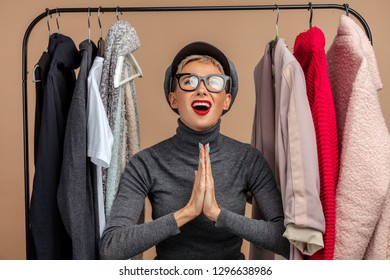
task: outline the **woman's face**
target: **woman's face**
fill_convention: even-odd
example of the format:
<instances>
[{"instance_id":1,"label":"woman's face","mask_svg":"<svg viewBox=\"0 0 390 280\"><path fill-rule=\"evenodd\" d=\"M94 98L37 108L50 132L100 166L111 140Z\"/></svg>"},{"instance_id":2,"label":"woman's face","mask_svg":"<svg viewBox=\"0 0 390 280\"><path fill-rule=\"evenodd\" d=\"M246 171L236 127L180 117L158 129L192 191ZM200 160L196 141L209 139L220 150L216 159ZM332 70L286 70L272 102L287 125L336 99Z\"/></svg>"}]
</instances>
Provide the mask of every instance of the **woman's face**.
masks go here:
<instances>
[{"instance_id":1,"label":"woman's face","mask_svg":"<svg viewBox=\"0 0 390 280\"><path fill-rule=\"evenodd\" d=\"M224 110L229 108L231 100L231 95L224 90L218 93L209 92L205 86L203 81L201 81L199 86L196 90L189 92L183 91L177 84L174 92L171 92L169 96L171 107L178 110L180 116L180 120L188 127L196 131L203 131L208 129L215 125L221 116ZM184 73L189 73L196 74L200 76L203 76L211 74L222 74L216 66L212 63L207 63L196 61L192 61L184 66L181 72Z\"/></svg>"}]
</instances>

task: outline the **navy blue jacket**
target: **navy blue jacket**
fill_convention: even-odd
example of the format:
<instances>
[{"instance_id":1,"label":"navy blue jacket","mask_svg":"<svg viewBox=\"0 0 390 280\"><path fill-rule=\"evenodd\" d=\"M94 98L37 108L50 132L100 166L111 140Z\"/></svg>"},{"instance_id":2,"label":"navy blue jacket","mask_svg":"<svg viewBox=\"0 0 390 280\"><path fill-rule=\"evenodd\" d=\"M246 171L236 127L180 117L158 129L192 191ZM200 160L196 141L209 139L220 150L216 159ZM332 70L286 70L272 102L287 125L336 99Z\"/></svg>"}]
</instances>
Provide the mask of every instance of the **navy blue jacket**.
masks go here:
<instances>
[{"instance_id":1,"label":"navy blue jacket","mask_svg":"<svg viewBox=\"0 0 390 280\"><path fill-rule=\"evenodd\" d=\"M50 38L48 50L51 60L50 68L47 77L43 101L38 146L36 153L36 166L33 184L30 213L30 224L33 244L35 249L37 259L71 259L72 255L70 239L65 229L60 216L57 204L57 192L62 163L64 135L69 108L76 81L74 69L79 67L81 59L80 55L72 39L62 34L52 34Z\"/></svg>"},{"instance_id":2,"label":"navy blue jacket","mask_svg":"<svg viewBox=\"0 0 390 280\"><path fill-rule=\"evenodd\" d=\"M34 70L34 74L36 82L35 81L36 90L35 115L34 138L34 165L36 161L39 140L40 128L41 123L44 92L48 73L50 67L51 59L48 51L44 51L41 56Z\"/></svg>"}]
</instances>

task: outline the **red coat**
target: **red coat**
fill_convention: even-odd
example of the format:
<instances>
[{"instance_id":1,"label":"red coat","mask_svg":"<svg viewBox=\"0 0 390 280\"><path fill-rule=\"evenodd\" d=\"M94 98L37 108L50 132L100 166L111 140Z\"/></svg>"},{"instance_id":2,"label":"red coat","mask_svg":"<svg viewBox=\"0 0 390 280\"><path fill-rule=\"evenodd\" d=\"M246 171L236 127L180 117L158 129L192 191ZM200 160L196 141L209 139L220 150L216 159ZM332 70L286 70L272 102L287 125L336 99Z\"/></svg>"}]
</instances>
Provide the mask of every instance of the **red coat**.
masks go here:
<instances>
[{"instance_id":1,"label":"red coat","mask_svg":"<svg viewBox=\"0 0 390 280\"><path fill-rule=\"evenodd\" d=\"M320 197L325 217L326 227L324 238L324 248L307 258L312 259L333 259L334 254L335 236L335 222L336 218L335 201L335 191L338 179L339 161L339 154L337 128L335 108L328 74L328 70L326 54L324 49L325 43L325 38L323 33L318 27L314 27L302 33L297 36L294 47L294 55L299 62L305 74L307 93L313 119L316 135L320 180Z\"/></svg>"}]
</instances>

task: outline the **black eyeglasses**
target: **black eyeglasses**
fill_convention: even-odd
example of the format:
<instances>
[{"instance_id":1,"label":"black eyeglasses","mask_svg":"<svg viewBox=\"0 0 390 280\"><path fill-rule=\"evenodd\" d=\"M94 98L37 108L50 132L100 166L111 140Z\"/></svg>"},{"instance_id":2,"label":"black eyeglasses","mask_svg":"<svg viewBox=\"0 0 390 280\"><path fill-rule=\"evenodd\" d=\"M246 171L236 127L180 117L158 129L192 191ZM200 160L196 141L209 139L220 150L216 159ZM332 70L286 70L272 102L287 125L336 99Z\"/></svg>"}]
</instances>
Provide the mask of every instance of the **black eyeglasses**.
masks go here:
<instances>
[{"instance_id":1,"label":"black eyeglasses","mask_svg":"<svg viewBox=\"0 0 390 280\"><path fill-rule=\"evenodd\" d=\"M189 92L197 90L199 86L201 81L203 81L207 90L214 93L219 93L223 91L226 87L226 83L230 80L229 76L221 74L212 74L201 76L195 74L189 73L180 73L175 75L176 79L178 80L178 84L180 88L184 91Z\"/></svg>"}]
</instances>

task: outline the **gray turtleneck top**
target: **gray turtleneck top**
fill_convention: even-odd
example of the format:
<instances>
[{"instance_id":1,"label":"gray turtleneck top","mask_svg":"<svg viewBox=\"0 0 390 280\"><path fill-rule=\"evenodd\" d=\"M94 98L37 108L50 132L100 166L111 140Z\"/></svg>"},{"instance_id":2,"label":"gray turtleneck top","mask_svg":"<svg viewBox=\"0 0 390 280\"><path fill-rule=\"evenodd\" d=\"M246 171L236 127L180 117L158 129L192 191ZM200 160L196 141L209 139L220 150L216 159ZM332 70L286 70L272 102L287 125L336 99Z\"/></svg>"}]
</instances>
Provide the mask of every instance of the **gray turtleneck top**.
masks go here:
<instances>
[{"instance_id":1,"label":"gray turtleneck top","mask_svg":"<svg viewBox=\"0 0 390 280\"><path fill-rule=\"evenodd\" d=\"M283 223L284 217L280 193L276 185L270 168L260 152L249 144L245 144L220 134L220 121L209 130L200 132L194 131L187 127L179 120L176 135L138 153L131 158L122 177L117 195L112 208L112 212L100 242L100 258L105 259L128 259L156 245L157 259L243 259L241 248L243 238L259 246L288 258L289 242L282 235L285 229ZM186 205L191 195L194 179L194 171L198 166L199 144L210 143L210 157L217 201L221 211L215 223L202 214L178 229L173 213ZM256 220L245 216L246 195L248 191L252 193L258 205L264 220ZM146 195L151 200L153 221L137 225Z\"/></svg>"}]
</instances>

